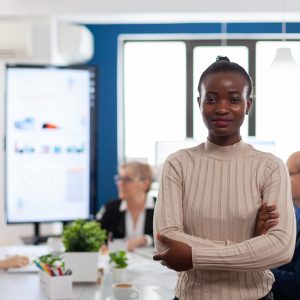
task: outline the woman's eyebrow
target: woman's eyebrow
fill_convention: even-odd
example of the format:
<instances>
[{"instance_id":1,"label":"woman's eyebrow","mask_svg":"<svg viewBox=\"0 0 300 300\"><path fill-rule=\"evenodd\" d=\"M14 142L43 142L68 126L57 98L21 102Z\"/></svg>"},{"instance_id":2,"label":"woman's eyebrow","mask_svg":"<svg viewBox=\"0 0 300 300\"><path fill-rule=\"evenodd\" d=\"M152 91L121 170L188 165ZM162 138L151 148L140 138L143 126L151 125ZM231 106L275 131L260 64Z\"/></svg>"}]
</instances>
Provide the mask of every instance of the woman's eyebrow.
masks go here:
<instances>
[{"instance_id":1,"label":"woman's eyebrow","mask_svg":"<svg viewBox=\"0 0 300 300\"><path fill-rule=\"evenodd\" d=\"M217 95L219 93L215 91L206 91L205 95L206 94L213 94Z\"/></svg>"},{"instance_id":2,"label":"woman's eyebrow","mask_svg":"<svg viewBox=\"0 0 300 300\"><path fill-rule=\"evenodd\" d=\"M239 91L230 91L227 93L232 94L240 94L241 96L241 92Z\"/></svg>"}]
</instances>

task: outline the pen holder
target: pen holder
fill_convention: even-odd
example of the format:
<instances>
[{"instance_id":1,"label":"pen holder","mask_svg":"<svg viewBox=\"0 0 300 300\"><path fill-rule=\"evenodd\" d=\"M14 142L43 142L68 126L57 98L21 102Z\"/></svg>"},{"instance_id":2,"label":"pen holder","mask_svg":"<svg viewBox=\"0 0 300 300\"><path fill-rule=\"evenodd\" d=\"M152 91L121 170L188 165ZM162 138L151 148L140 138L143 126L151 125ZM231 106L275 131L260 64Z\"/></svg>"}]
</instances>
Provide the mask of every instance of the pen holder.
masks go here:
<instances>
[{"instance_id":1,"label":"pen holder","mask_svg":"<svg viewBox=\"0 0 300 300\"><path fill-rule=\"evenodd\" d=\"M41 284L46 285L46 283L48 279L48 277L51 277L44 271L40 270L38 271L39 277Z\"/></svg>"},{"instance_id":2,"label":"pen holder","mask_svg":"<svg viewBox=\"0 0 300 300\"><path fill-rule=\"evenodd\" d=\"M46 286L46 293L49 299L71 299L72 297L72 275L56 276L51 276L47 275Z\"/></svg>"}]
</instances>

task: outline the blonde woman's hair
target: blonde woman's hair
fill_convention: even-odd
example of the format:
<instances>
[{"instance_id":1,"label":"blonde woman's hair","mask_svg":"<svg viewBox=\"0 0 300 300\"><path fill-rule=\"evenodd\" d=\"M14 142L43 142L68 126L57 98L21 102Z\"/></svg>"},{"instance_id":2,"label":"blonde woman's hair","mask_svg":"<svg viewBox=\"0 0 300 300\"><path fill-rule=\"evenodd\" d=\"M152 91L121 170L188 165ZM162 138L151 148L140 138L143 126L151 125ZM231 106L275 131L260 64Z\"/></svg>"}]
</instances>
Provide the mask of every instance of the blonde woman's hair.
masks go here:
<instances>
[{"instance_id":1,"label":"blonde woman's hair","mask_svg":"<svg viewBox=\"0 0 300 300\"><path fill-rule=\"evenodd\" d=\"M148 188L146 189L146 193L149 192L153 178L153 172L151 166L145 163L142 163L137 161L133 161L131 162L127 162L120 165L119 169L130 169L134 176L138 177L141 180L148 180L149 184Z\"/></svg>"}]
</instances>

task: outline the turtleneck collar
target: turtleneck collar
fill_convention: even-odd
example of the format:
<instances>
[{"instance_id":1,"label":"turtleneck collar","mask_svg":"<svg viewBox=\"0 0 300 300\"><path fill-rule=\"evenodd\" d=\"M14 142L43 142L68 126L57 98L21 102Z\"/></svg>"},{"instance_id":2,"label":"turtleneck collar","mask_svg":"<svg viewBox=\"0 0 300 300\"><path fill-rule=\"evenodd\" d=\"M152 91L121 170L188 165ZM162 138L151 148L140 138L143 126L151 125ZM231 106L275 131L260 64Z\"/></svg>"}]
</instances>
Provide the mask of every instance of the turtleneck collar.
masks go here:
<instances>
[{"instance_id":1,"label":"turtleneck collar","mask_svg":"<svg viewBox=\"0 0 300 300\"><path fill-rule=\"evenodd\" d=\"M226 146L220 146L213 143L207 139L207 140L204 144L204 151L210 156L221 159L235 159L247 156L251 156L253 153L253 148L250 144L245 143L241 140L238 142L232 145Z\"/></svg>"}]
</instances>

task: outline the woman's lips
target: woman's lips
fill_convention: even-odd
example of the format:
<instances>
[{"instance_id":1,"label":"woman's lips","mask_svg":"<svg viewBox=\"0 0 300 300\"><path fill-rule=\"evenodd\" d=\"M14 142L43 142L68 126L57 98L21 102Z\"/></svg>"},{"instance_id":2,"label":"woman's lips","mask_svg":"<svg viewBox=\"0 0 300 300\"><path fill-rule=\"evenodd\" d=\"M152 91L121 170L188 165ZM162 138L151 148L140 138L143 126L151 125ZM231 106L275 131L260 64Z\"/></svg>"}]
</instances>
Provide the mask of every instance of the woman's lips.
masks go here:
<instances>
[{"instance_id":1,"label":"woman's lips","mask_svg":"<svg viewBox=\"0 0 300 300\"><path fill-rule=\"evenodd\" d=\"M230 123L233 121L228 119L223 119L219 118L221 119L214 119L213 118L212 123L215 125L219 127L225 127Z\"/></svg>"}]
</instances>

